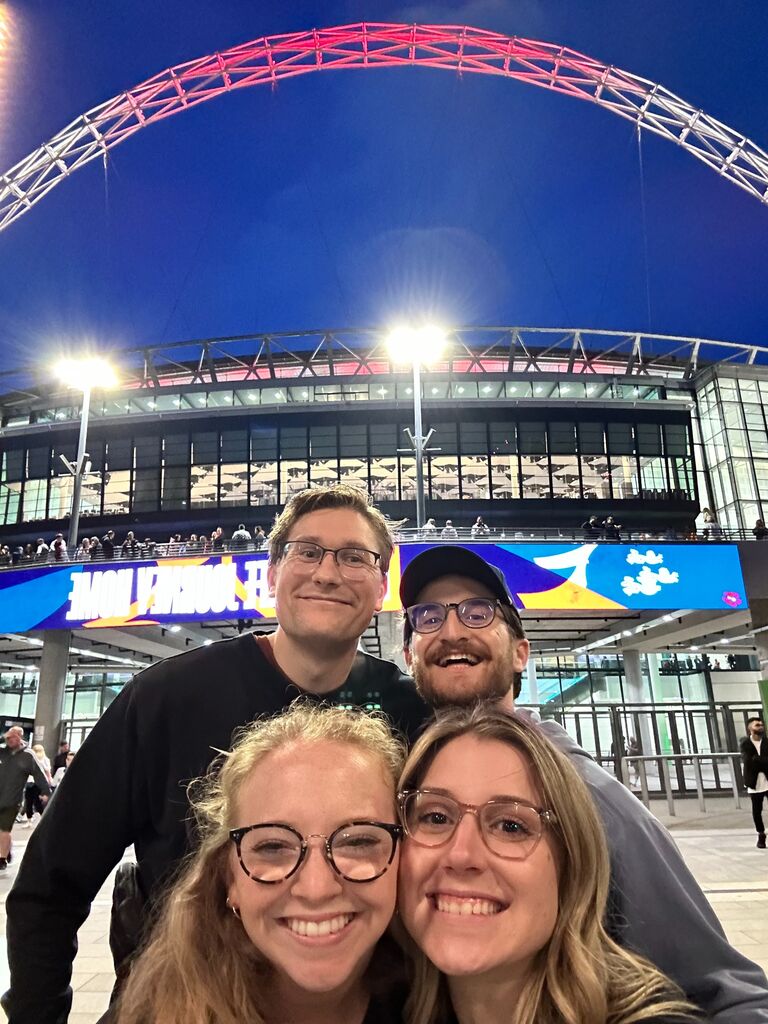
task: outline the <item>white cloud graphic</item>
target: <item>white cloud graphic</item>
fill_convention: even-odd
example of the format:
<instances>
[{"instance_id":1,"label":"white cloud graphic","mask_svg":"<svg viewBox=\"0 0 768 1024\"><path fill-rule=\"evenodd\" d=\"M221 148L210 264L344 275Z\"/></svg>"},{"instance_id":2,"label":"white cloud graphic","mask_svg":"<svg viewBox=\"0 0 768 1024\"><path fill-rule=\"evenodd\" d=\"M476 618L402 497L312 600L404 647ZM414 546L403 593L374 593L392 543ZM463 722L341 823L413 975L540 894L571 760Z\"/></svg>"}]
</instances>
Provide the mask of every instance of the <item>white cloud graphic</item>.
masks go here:
<instances>
[{"instance_id":1,"label":"white cloud graphic","mask_svg":"<svg viewBox=\"0 0 768 1024\"><path fill-rule=\"evenodd\" d=\"M679 583L679 574L662 566L657 572L644 565L636 577L625 576L621 583L621 588L627 596L633 596L637 594L642 594L646 596L652 596L659 593L664 585Z\"/></svg>"},{"instance_id":2,"label":"white cloud graphic","mask_svg":"<svg viewBox=\"0 0 768 1024\"><path fill-rule=\"evenodd\" d=\"M663 563L664 558L663 554L655 552L649 548L643 555L637 549L632 548L626 558L627 563L631 565L659 565Z\"/></svg>"}]
</instances>

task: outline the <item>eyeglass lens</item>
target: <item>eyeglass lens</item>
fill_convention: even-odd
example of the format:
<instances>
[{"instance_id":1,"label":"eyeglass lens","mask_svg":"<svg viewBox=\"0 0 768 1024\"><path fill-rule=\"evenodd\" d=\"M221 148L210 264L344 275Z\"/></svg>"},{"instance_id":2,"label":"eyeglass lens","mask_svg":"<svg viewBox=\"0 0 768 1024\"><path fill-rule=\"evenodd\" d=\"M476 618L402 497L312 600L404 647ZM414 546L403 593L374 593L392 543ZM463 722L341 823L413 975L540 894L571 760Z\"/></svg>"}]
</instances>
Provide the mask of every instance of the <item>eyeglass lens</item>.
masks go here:
<instances>
[{"instance_id":1,"label":"eyeglass lens","mask_svg":"<svg viewBox=\"0 0 768 1024\"><path fill-rule=\"evenodd\" d=\"M472 598L457 604L427 603L411 606L407 611L409 619L414 630L421 633L428 633L438 631L445 622L450 609L454 609L460 622L470 628L483 628L492 622L496 613L496 602L481 598Z\"/></svg>"},{"instance_id":2,"label":"eyeglass lens","mask_svg":"<svg viewBox=\"0 0 768 1024\"><path fill-rule=\"evenodd\" d=\"M380 557L377 553L366 549L353 547L345 547L338 549L328 549L311 542L291 541L285 543L284 548L286 555L293 561L310 567L319 564L327 553L333 554L336 564L342 569L351 574L357 572L363 573L375 567Z\"/></svg>"},{"instance_id":3,"label":"eyeglass lens","mask_svg":"<svg viewBox=\"0 0 768 1024\"><path fill-rule=\"evenodd\" d=\"M475 813L483 840L491 851L504 858L523 859L531 853L541 837L543 825L539 811L523 803L503 800L490 801L478 808L469 810L450 796L423 791L416 791L405 795L403 806L404 825L408 836L421 846L441 846L451 839L465 813Z\"/></svg>"},{"instance_id":4,"label":"eyeglass lens","mask_svg":"<svg viewBox=\"0 0 768 1024\"><path fill-rule=\"evenodd\" d=\"M336 830L328 840L331 862L340 875L352 881L371 881L384 872L391 860L394 849L394 838L388 830L374 824L351 824ZM278 882L289 876L303 859L305 846L301 838L290 829L274 825L266 825L252 828L241 839L239 853L243 867L252 878L264 882ZM323 846L327 858L329 851Z\"/></svg>"}]
</instances>

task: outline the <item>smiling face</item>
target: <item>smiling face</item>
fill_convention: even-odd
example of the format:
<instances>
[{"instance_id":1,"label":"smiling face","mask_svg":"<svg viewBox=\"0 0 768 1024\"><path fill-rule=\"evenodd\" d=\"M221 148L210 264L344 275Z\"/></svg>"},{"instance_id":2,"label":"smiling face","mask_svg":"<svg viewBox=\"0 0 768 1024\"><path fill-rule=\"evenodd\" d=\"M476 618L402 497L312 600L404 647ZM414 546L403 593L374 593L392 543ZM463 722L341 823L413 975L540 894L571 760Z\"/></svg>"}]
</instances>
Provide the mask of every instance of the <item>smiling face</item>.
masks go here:
<instances>
[{"instance_id":1,"label":"smiling face","mask_svg":"<svg viewBox=\"0 0 768 1024\"><path fill-rule=\"evenodd\" d=\"M554 930L558 905L558 869L552 835L546 830L531 854L523 860L505 859L490 851L483 840L474 814L465 814L452 837L444 846L427 848L405 838L400 865L400 910L405 927L429 959L450 978L481 977L485 984L523 982L537 953L546 946ZM515 748L498 740L481 738L468 734L449 741L437 754L419 788L443 790L460 802L480 806L492 798L507 797L539 806L541 802L527 758Z\"/></svg>"},{"instance_id":2,"label":"smiling face","mask_svg":"<svg viewBox=\"0 0 768 1024\"><path fill-rule=\"evenodd\" d=\"M295 641L315 644L319 646L356 644L375 612L380 611L386 589L386 579L378 564L368 569L362 578L351 579L342 575L332 554L326 554L320 563L308 566L286 556L269 566L268 577L271 592L275 598L276 611L281 630ZM296 521L286 541L310 541L327 548L356 547L379 551L375 532L359 512L346 508L328 508L308 513Z\"/></svg>"},{"instance_id":3,"label":"smiling face","mask_svg":"<svg viewBox=\"0 0 768 1024\"><path fill-rule=\"evenodd\" d=\"M426 634L413 633L410 644L405 650L405 658L421 695L433 706L473 704L477 699L502 699L511 693L516 673L523 671L528 659L529 645L527 640L515 637L498 610L491 624L480 629L468 627L461 622L453 609L437 632ZM495 595L481 583L461 576L444 576L427 586L420 592L417 603L436 602L446 604L459 603L470 598L482 597L495 601Z\"/></svg>"},{"instance_id":4,"label":"smiling face","mask_svg":"<svg viewBox=\"0 0 768 1024\"><path fill-rule=\"evenodd\" d=\"M231 905L238 908L246 934L273 967L278 985L288 986L292 994L341 992L361 978L376 944L393 915L397 881L397 855L383 875L371 882L350 882L339 876L325 859L323 839L313 838L302 865L289 879L268 886L254 881L243 871L233 844L230 856L231 883L227 894ZM294 742L262 758L239 793L233 828L268 822L287 824L304 836L329 836L336 828L356 819L396 823L393 785L376 759L352 745L323 741L310 744Z\"/></svg>"}]
</instances>

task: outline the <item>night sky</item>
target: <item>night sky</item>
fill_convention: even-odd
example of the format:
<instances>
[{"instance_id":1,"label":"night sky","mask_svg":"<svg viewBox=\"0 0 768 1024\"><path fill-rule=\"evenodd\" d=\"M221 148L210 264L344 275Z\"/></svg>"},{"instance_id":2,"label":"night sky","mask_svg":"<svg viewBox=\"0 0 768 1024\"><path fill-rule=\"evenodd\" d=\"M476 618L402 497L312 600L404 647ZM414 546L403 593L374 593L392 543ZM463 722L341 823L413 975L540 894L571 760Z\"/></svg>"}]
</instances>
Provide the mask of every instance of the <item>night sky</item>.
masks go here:
<instances>
[{"instance_id":1,"label":"night sky","mask_svg":"<svg viewBox=\"0 0 768 1024\"><path fill-rule=\"evenodd\" d=\"M263 331L389 325L407 316L427 316L447 326L493 324L638 330L768 344L768 207L721 178L680 147L644 132L640 154L634 127L603 108L517 82L436 70L404 68L328 72L235 92L149 127L113 150L106 177L100 160L82 168L0 235L0 331L4 368L52 360L59 350L90 343L107 349ZM470 3L298 2L212 0L14 0L0 4L0 170L4 171L88 109L170 66L267 35L366 20L466 25L565 45L662 85L768 149L768 3L714 0L543 0L479 0Z\"/></svg>"}]
</instances>

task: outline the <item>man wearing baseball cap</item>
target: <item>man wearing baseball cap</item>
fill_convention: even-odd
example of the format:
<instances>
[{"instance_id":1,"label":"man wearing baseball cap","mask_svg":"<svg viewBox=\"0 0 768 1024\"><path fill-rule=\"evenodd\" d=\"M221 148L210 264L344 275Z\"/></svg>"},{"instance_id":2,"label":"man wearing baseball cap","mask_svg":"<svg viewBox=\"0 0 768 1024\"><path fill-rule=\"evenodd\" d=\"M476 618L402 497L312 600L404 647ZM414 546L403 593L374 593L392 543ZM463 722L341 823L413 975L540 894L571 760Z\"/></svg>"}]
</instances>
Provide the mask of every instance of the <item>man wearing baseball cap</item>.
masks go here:
<instances>
[{"instance_id":1,"label":"man wearing baseball cap","mask_svg":"<svg viewBox=\"0 0 768 1024\"><path fill-rule=\"evenodd\" d=\"M729 945L718 921L666 830L624 786L599 766L558 724L546 720L540 726L553 744L570 758L589 788L604 824L611 856L612 886L608 926L617 941L644 955L676 982L715 1024L755 1024L768 1021L768 982L763 971ZM432 547L417 555L404 569L399 592L406 615L404 626L404 656L420 694L434 707L471 704L480 699L494 700L513 713L530 648L518 610L503 573L470 549L454 545Z\"/></svg>"}]
</instances>

